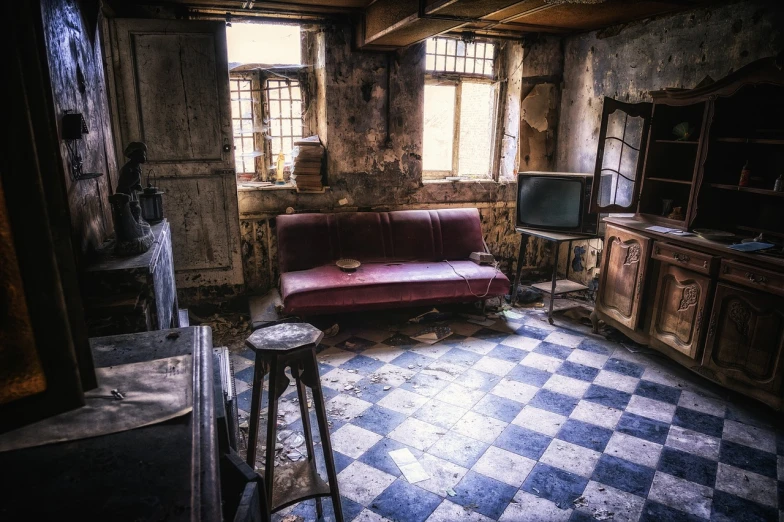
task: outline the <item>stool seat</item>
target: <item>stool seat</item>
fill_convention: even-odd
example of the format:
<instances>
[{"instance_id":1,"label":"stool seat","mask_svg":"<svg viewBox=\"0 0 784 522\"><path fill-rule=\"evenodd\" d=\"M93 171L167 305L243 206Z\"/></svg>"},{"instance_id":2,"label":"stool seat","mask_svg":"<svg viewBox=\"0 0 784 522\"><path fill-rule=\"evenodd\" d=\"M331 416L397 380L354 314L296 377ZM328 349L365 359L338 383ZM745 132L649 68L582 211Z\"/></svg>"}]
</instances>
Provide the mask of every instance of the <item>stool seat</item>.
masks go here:
<instances>
[{"instance_id":1,"label":"stool seat","mask_svg":"<svg viewBox=\"0 0 784 522\"><path fill-rule=\"evenodd\" d=\"M327 420L315 349L323 337L323 332L308 323L283 323L255 331L246 341L246 345L255 352L254 371L246 462L255 469L264 375L269 374L265 469L264 469L267 503L271 513L302 500L315 498L318 518L322 517L321 497L331 496L336 520L342 522L343 518ZM276 442L278 402L291 383L285 372L286 367L290 369L296 385L305 441L308 451L307 461L275 471L275 450ZM306 391L306 386L312 389L313 401L328 477L328 484L317 473Z\"/></svg>"}]
</instances>

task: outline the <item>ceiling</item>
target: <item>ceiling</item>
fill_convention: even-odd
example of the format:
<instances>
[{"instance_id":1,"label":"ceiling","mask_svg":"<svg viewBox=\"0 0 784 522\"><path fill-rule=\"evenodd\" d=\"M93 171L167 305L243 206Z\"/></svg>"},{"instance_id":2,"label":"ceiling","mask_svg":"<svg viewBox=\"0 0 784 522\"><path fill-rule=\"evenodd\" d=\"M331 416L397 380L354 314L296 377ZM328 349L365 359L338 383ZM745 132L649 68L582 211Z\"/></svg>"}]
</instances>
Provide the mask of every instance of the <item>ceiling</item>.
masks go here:
<instances>
[{"instance_id":1,"label":"ceiling","mask_svg":"<svg viewBox=\"0 0 784 522\"><path fill-rule=\"evenodd\" d=\"M707 5L718 0L291 0L270 0L262 1L238 0L131 0L135 5L153 5L187 9L192 16L223 16L230 12L235 19L249 17L312 20L336 18L350 18L357 27L357 45L364 48L384 50L402 47L443 32L470 32L482 36L517 38L529 33L546 33L563 34L604 28L612 25Z\"/></svg>"}]
</instances>

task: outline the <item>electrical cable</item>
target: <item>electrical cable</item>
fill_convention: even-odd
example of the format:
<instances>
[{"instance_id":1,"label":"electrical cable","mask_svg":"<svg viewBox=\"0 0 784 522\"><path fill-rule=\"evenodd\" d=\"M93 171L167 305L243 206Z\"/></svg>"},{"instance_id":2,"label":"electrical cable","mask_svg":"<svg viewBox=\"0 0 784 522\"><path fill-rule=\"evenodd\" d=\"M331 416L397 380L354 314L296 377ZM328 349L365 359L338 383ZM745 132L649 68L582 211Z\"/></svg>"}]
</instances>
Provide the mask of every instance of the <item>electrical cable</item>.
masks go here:
<instances>
[{"instance_id":1,"label":"electrical cable","mask_svg":"<svg viewBox=\"0 0 784 522\"><path fill-rule=\"evenodd\" d=\"M486 297L489 293L490 288L493 281L497 275L501 271L498 269L499 263L497 262L494 263L493 266L495 270L489 282L485 293L481 295L474 293L470 285L468 278L462 274L459 273L456 269L448 260L444 261L451 267L455 274L462 278L466 283L471 294L479 299Z\"/></svg>"}]
</instances>

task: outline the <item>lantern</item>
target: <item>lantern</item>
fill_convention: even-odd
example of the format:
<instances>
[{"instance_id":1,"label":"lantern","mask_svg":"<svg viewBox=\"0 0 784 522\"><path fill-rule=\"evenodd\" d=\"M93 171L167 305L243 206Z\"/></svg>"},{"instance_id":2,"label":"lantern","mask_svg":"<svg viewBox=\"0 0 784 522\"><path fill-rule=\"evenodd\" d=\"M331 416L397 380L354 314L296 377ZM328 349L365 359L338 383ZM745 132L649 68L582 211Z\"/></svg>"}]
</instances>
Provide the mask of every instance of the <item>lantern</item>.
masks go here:
<instances>
[{"instance_id":1,"label":"lantern","mask_svg":"<svg viewBox=\"0 0 784 522\"><path fill-rule=\"evenodd\" d=\"M141 208L142 217L149 223L154 224L163 220L163 207L162 196L164 192L159 190L148 181L148 185L138 197Z\"/></svg>"}]
</instances>

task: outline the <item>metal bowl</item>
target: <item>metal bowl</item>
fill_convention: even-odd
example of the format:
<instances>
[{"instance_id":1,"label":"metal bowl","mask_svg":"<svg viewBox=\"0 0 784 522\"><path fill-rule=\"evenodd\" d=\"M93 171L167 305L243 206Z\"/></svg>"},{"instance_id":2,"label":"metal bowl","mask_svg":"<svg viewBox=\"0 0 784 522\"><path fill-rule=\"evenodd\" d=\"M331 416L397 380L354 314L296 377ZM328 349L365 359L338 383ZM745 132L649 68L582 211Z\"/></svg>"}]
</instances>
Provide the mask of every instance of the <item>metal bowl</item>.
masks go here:
<instances>
[{"instance_id":1,"label":"metal bowl","mask_svg":"<svg viewBox=\"0 0 784 522\"><path fill-rule=\"evenodd\" d=\"M361 264L361 262L357 260L353 259L346 258L342 259L336 261L336 266L338 266L342 271L349 272L356 270Z\"/></svg>"}]
</instances>

